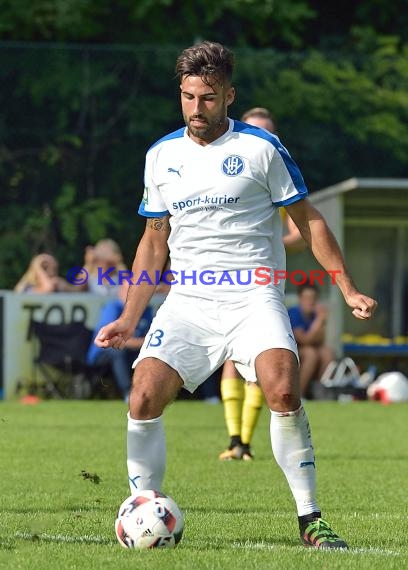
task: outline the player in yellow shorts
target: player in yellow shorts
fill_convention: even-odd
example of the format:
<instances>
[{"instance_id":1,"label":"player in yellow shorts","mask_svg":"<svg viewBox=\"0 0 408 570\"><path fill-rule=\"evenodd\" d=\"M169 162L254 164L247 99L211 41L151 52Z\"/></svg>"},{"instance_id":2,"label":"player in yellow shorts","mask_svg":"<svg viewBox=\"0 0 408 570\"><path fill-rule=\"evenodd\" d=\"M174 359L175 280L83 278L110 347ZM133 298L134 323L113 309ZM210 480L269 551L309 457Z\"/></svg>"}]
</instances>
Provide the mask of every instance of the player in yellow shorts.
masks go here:
<instances>
[{"instance_id":1,"label":"player in yellow shorts","mask_svg":"<svg viewBox=\"0 0 408 570\"><path fill-rule=\"evenodd\" d=\"M253 454L250 447L251 440L263 405L263 394L257 383L252 378L256 372L248 370L249 377L244 380L232 361L226 361L223 367L221 378L221 395L224 408L224 415L230 442L228 448L219 455L220 460L240 460L249 461L253 460ZM300 251L306 247L305 243L292 219L288 216L285 209L281 207L280 211L284 230L284 243L286 251L290 253ZM269 111L261 107L256 107L246 111L240 119L244 122L262 128L276 135L275 123Z\"/></svg>"}]
</instances>

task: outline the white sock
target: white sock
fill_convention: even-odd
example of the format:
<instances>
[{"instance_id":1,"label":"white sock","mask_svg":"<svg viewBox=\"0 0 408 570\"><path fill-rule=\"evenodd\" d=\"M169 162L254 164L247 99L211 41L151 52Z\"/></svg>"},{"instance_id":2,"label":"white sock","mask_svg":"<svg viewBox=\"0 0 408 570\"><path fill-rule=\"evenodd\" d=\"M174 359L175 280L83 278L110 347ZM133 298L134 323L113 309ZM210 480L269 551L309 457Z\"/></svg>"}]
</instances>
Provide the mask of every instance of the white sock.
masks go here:
<instances>
[{"instance_id":1,"label":"white sock","mask_svg":"<svg viewBox=\"0 0 408 570\"><path fill-rule=\"evenodd\" d=\"M296 503L298 516L306 515L316 511L320 511L316 501L316 480L314 451L312 445L310 427L305 410L301 406L298 410L290 412L277 412L271 411L271 420L270 429L272 448L275 458L285 475Z\"/></svg>"},{"instance_id":2,"label":"white sock","mask_svg":"<svg viewBox=\"0 0 408 570\"><path fill-rule=\"evenodd\" d=\"M144 490L151 489L160 490L164 476L166 460L166 455L165 434L161 416L157 418L146 420L133 420L128 412L127 447L127 463L130 491L132 495L136 494L139 490Z\"/></svg>"}]
</instances>

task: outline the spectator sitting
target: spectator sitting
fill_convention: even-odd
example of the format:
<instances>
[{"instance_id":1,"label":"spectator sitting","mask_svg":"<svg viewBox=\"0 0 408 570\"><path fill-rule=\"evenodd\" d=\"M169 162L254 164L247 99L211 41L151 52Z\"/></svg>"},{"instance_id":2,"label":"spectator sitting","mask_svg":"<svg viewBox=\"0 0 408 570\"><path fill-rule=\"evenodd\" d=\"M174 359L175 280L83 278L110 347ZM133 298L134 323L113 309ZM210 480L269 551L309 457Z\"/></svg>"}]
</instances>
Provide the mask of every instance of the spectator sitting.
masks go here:
<instances>
[{"instance_id":1,"label":"spectator sitting","mask_svg":"<svg viewBox=\"0 0 408 570\"><path fill-rule=\"evenodd\" d=\"M319 292L317 286L310 284L299 285L298 292L298 306L293 307L288 310L290 320L294 335L298 345L300 362L300 384L302 396L307 397L310 393L310 383L314 380L319 379L330 362L335 359L335 354L331 347L325 345L325 338L327 315L327 308L318 302Z\"/></svg>"},{"instance_id":2,"label":"spectator sitting","mask_svg":"<svg viewBox=\"0 0 408 570\"><path fill-rule=\"evenodd\" d=\"M127 269L123 261L122 253L118 244L112 239L107 238L98 241L94 246L87 246L85 250L83 267L88 273L87 281L77 286L77 291L86 291L100 295L118 297L117 286L123 280L119 278L119 271Z\"/></svg>"},{"instance_id":3,"label":"spectator sitting","mask_svg":"<svg viewBox=\"0 0 408 570\"><path fill-rule=\"evenodd\" d=\"M22 292L36 293L43 294L55 292L67 292L73 290L71 285L64 279L58 276L58 260L53 256L45 252L34 257L31 261L27 270L15 286L14 291L21 293Z\"/></svg>"},{"instance_id":4,"label":"spectator sitting","mask_svg":"<svg viewBox=\"0 0 408 570\"><path fill-rule=\"evenodd\" d=\"M94 335L87 354L87 363L92 366L96 366L110 364L114 381L124 400L127 401L131 382L131 366L138 354L151 323L153 316L152 308L148 306L142 316L135 330L134 336L127 341L124 350L118 350L111 348L107 349L103 349L96 346L93 341L99 329L113 320L117 319L121 314L125 303L129 285L128 281L124 281L118 288L118 297L107 302L101 309L98 321L95 328Z\"/></svg>"}]
</instances>

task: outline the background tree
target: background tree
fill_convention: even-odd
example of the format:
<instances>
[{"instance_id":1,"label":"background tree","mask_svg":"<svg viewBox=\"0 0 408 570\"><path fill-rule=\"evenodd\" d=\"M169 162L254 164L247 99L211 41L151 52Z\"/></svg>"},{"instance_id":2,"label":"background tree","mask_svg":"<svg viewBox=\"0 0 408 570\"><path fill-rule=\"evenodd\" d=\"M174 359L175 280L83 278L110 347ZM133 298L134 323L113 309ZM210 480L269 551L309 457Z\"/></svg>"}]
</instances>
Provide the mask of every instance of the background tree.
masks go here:
<instances>
[{"instance_id":1,"label":"background tree","mask_svg":"<svg viewBox=\"0 0 408 570\"><path fill-rule=\"evenodd\" d=\"M82 262L84 246L108 235L119 242L130 264L144 222L136 215L143 184L144 153L157 137L181 125L174 61L180 50L200 38L208 38L231 45L237 56L236 84L238 96L230 114L236 117L253 104L269 107L277 119L280 136L300 166L312 191L352 176L407 177L408 151L408 14L403 1L366 0L331 3L315 0L278 2L271 0L198 0L193 3L168 0L102 0L51 2L47 0L0 0L0 153L1 215L0 287L12 287L33 255L44 250L57 254L63 271Z\"/></svg>"}]
</instances>

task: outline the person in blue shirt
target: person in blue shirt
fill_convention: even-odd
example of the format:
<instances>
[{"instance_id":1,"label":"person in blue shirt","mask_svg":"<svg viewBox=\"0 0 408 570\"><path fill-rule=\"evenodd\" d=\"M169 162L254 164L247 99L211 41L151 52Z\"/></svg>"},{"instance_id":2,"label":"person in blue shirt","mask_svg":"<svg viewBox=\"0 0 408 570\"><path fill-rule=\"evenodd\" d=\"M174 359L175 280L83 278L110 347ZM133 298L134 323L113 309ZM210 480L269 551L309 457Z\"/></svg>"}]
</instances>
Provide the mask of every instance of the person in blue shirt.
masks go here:
<instances>
[{"instance_id":1,"label":"person in blue shirt","mask_svg":"<svg viewBox=\"0 0 408 570\"><path fill-rule=\"evenodd\" d=\"M109 301L102 306L97 324L95 326L93 338L87 353L87 364L94 366L110 365L112 371L113 379L123 399L127 401L131 383L131 378L132 374L131 367L133 362L137 356L143 343L146 334L153 318L153 309L149 305L144 312L135 330L133 337L129 338L124 351L111 348L107 350L96 346L93 341L101 327L116 319L121 315L126 299L129 283L125 280L118 288L118 297Z\"/></svg>"},{"instance_id":2,"label":"person in blue shirt","mask_svg":"<svg viewBox=\"0 0 408 570\"><path fill-rule=\"evenodd\" d=\"M316 285L307 283L298 287L298 305L288 309L289 316L294 335L298 346L300 362L300 370L299 368L301 393L304 398L310 395L309 389L312 381L320 378L329 363L335 359L335 354L332 348L325 344L325 340L327 316L327 309L323 304L319 303L319 290Z\"/></svg>"}]
</instances>

